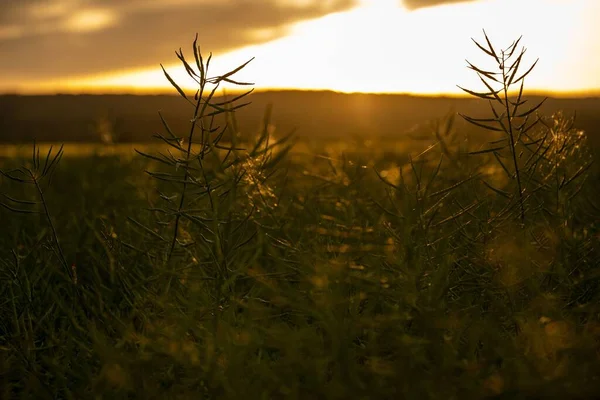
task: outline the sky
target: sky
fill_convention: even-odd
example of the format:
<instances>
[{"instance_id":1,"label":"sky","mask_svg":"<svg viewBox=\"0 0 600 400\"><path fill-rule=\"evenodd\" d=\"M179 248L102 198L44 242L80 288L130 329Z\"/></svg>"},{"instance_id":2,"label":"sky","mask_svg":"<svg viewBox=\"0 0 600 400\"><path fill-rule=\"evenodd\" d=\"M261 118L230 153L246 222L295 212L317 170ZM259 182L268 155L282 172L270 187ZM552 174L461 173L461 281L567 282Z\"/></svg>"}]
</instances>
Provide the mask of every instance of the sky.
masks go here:
<instances>
[{"instance_id":1,"label":"sky","mask_svg":"<svg viewBox=\"0 0 600 400\"><path fill-rule=\"evenodd\" d=\"M467 68L467 60L485 69L495 68L493 60L483 54L470 39L484 42L483 28L498 49L505 48L522 35L521 45L527 48L524 60L526 66L540 59L525 85L531 91L561 94L600 94L600 25L596 22L600 12L600 0L164 0L0 0L0 93L144 93L173 92L162 72L160 64L184 87L191 89L174 51L180 48L193 60L192 43L196 32L203 55L213 52L211 75L227 72L253 57L253 61L238 75L238 79L254 82L257 90L280 89L332 90L346 92L403 93L435 95L461 93L456 85L481 90L479 78Z\"/></svg>"}]
</instances>

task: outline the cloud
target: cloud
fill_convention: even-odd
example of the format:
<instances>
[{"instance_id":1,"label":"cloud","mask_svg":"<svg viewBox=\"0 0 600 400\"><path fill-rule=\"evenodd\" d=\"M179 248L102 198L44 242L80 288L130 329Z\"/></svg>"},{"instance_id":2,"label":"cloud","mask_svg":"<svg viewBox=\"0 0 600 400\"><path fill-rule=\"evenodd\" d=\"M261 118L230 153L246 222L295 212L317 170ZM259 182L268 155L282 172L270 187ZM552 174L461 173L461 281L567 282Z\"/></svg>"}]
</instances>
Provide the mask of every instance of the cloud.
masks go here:
<instances>
[{"instance_id":1,"label":"cloud","mask_svg":"<svg viewBox=\"0 0 600 400\"><path fill-rule=\"evenodd\" d=\"M103 30L117 23L118 19L118 15L110 10L102 9L97 10L91 9L93 10L84 10L76 13L69 17L62 26L63 29L73 32L87 32Z\"/></svg>"},{"instance_id":2,"label":"cloud","mask_svg":"<svg viewBox=\"0 0 600 400\"><path fill-rule=\"evenodd\" d=\"M445 5L457 3L469 2L478 1L476 0L401 0L402 4L409 10L415 10L421 8L425 8L429 7Z\"/></svg>"},{"instance_id":3,"label":"cloud","mask_svg":"<svg viewBox=\"0 0 600 400\"><path fill-rule=\"evenodd\" d=\"M25 79L47 79L94 74L145 67L175 61L174 52L177 47L189 48L196 31L203 51L224 52L248 45L257 44L286 35L288 26L293 23L352 8L356 0L120 0L1 0L0 5L0 53L8 56L0 57L0 74Z\"/></svg>"}]
</instances>

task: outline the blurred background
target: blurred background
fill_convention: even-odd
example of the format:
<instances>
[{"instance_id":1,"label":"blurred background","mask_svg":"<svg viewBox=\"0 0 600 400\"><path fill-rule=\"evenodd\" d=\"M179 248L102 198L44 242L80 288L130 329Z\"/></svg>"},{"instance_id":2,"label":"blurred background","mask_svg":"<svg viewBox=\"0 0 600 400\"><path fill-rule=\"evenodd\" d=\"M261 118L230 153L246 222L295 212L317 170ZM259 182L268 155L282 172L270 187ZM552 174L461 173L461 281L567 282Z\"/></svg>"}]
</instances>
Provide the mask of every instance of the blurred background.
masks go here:
<instances>
[{"instance_id":1,"label":"blurred background","mask_svg":"<svg viewBox=\"0 0 600 400\"><path fill-rule=\"evenodd\" d=\"M484 41L482 27L500 50L523 34L522 44L528 48L523 61L526 67L541 59L525 83L526 93L552 97L542 110L549 114L559 109L578 112L578 125L590 133L600 124L600 32L594 18L600 14L600 2L591 0L176 0L2 0L0 9L0 142L21 144L32 140L111 143L147 141L161 124L156 111L161 110L177 130L184 127L190 112L162 74L160 63L187 91L193 88L174 52L180 48L191 58L195 33L204 55L213 52L212 75L223 73L255 57L237 78L255 83L256 93L252 95L253 104L238 113L241 127L259 126L266 106L273 103L273 123L281 130L297 129L299 137L345 137L349 135L398 135L428 129L428 122L456 111L471 113L485 112L486 102L465 98L457 85L477 90L483 87L478 77L468 69L465 59L483 68L492 64L469 38ZM236 88L225 87L231 94Z\"/></svg>"}]
</instances>

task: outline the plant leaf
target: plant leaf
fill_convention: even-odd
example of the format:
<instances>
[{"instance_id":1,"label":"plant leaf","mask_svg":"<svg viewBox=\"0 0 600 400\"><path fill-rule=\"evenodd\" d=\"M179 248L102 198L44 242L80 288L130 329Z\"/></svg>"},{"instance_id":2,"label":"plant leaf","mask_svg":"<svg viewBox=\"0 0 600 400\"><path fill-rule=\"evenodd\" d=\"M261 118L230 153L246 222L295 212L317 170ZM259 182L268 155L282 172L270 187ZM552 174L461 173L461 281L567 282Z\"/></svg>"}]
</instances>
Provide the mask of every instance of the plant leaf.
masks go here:
<instances>
[{"instance_id":1,"label":"plant leaf","mask_svg":"<svg viewBox=\"0 0 600 400\"><path fill-rule=\"evenodd\" d=\"M162 64L161 63L161 67L162 69L164 74L170 83L179 93L183 98L187 100L187 97L185 93L177 84L171 77L167 72Z\"/></svg>"},{"instance_id":2,"label":"plant leaf","mask_svg":"<svg viewBox=\"0 0 600 400\"><path fill-rule=\"evenodd\" d=\"M498 63L499 65L500 63L500 61L489 39L484 29L483 31L484 35L490 50L493 56Z\"/></svg>"},{"instance_id":3,"label":"plant leaf","mask_svg":"<svg viewBox=\"0 0 600 400\"><path fill-rule=\"evenodd\" d=\"M459 113L466 121L472 124L483 128L488 130L495 131L502 131L502 129L478 122L474 119L463 114Z\"/></svg>"},{"instance_id":4,"label":"plant leaf","mask_svg":"<svg viewBox=\"0 0 600 400\"><path fill-rule=\"evenodd\" d=\"M495 100L495 98L493 95L493 93L481 93L472 91L468 89L466 89L458 85L457 86L457 87L469 94L474 95L472 96L478 97L484 99L491 100Z\"/></svg>"},{"instance_id":5,"label":"plant leaf","mask_svg":"<svg viewBox=\"0 0 600 400\"><path fill-rule=\"evenodd\" d=\"M471 155L483 154L493 152L497 152L495 151L501 150L507 147L508 146L498 146L500 147L496 147L488 149L476 151L469 152L468 154Z\"/></svg>"},{"instance_id":6,"label":"plant leaf","mask_svg":"<svg viewBox=\"0 0 600 400\"><path fill-rule=\"evenodd\" d=\"M525 112L516 116L517 118L525 117L531 114L541 107L547 99L547 97L543 99L539 104Z\"/></svg>"},{"instance_id":7,"label":"plant leaf","mask_svg":"<svg viewBox=\"0 0 600 400\"><path fill-rule=\"evenodd\" d=\"M522 35L510 46L509 47L510 52L509 55L506 57L510 59L511 58L519 43L523 36Z\"/></svg>"},{"instance_id":8,"label":"plant leaf","mask_svg":"<svg viewBox=\"0 0 600 400\"><path fill-rule=\"evenodd\" d=\"M176 52L177 56L184 66L185 69L188 74L195 82L200 83L198 79L199 77L198 75L192 68L188 63L184 56L182 52L182 49L180 47L179 52L180 53Z\"/></svg>"},{"instance_id":9,"label":"plant leaf","mask_svg":"<svg viewBox=\"0 0 600 400\"><path fill-rule=\"evenodd\" d=\"M536 65L539 60L538 58L527 71L523 75L516 79L513 83L516 83L520 81L526 77L533 69Z\"/></svg>"}]
</instances>

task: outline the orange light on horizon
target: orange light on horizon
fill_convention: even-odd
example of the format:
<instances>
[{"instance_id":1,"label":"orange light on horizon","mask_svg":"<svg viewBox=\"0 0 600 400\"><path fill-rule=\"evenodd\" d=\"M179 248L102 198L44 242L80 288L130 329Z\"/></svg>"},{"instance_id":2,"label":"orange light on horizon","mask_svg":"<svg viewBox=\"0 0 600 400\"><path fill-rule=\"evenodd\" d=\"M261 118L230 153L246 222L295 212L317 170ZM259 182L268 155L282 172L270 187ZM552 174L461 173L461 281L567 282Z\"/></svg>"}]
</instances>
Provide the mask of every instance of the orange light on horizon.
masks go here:
<instances>
[{"instance_id":1,"label":"orange light on horizon","mask_svg":"<svg viewBox=\"0 0 600 400\"><path fill-rule=\"evenodd\" d=\"M434 95L463 95L456 84L476 90L485 89L475 74L466 68L465 58L477 65L489 67L490 61L469 39L484 40L480 27L484 27L498 50L505 47L522 34L522 42L528 49L523 61L526 69L539 56L540 61L525 83L528 92L541 92L562 95L600 95L600 30L592 20L595 10L600 16L600 3L593 0L532 0L525 2L518 0L484 0L409 11L399 6L396 0L362 0L356 8L293 25L287 36L259 45L249 46L224 54L215 54L211 63L212 75L229 71L251 58L256 58L236 76L238 80L256 82L256 90L330 90L342 92L399 93ZM174 93L158 65L148 68L116 72L20 87L18 91L113 93ZM181 65L165 63L165 68L182 87L193 90L194 86ZM81 27L91 28L114 22L109 15L98 13L80 16ZM191 51L184 45L184 53L193 59ZM230 93L239 87L224 85ZM545 16L534 20L529 17L537 14ZM520 14L513 14L516 6Z\"/></svg>"}]
</instances>

